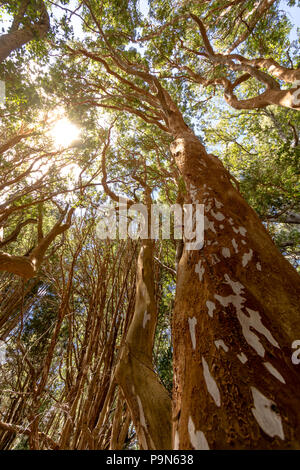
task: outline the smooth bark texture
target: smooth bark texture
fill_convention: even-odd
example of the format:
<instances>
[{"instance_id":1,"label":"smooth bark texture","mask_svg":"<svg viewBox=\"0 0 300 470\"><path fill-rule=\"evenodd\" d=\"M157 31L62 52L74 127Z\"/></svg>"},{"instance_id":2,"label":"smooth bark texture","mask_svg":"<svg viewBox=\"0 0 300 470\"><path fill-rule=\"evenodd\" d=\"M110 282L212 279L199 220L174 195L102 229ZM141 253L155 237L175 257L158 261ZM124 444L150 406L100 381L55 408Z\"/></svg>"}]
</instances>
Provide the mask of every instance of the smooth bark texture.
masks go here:
<instances>
[{"instance_id":1,"label":"smooth bark texture","mask_svg":"<svg viewBox=\"0 0 300 470\"><path fill-rule=\"evenodd\" d=\"M239 54L223 54L215 52L208 37L205 26L200 18L191 13L191 18L197 23L203 42L205 52L201 52L189 49L188 50L200 57L204 57L214 65L225 66L225 68L233 72L243 73L232 80L229 75L224 77L217 76L211 79L207 79L187 66L181 67L186 70L192 80L204 86L217 85L222 85L224 88L224 97L227 103L236 109L258 109L267 107L269 105L276 105L293 109L300 109L299 92L300 94L300 73L299 69L289 68L282 66L272 58L266 58L262 57L255 59L249 59ZM254 79L266 88L264 91L248 99L238 99L234 92L237 87L242 83L249 80L250 78ZM288 90L280 88L280 84L276 81L274 77L286 82L294 84L292 88ZM239 42L233 47L229 49L230 53L240 43ZM244 41L246 37L240 40L240 42Z\"/></svg>"},{"instance_id":2,"label":"smooth bark texture","mask_svg":"<svg viewBox=\"0 0 300 470\"><path fill-rule=\"evenodd\" d=\"M137 264L136 297L135 311L121 352L120 359L116 372L116 379L121 387L131 412L132 417L141 449L171 449L171 400L164 386L159 382L157 374L153 371L152 355L157 317L156 305L154 295L153 254L153 242L149 240L144 240L141 247Z\"/></svg>"},{"instance_id":3,"label":"smooth bark texture","mask_svg":"<svg viewBox=\"0 0 300 470\"><path fill-rule=\"evenodd\" d=\"M18 22L14 21L13 25L10 31L6 34L0 35L0 63L4 61L14 50L18 49L29 42L34 39L41 39L46 35L50 28L50 22L48 13L43 1L39 1L41 13L40 18L35 22L28 26L18 29L18 27L26 11L27 5L28 7L28 2L22 2L23 4L27 3L26 7L22 11L21 18L18 18ZM22 10L22 3L21 8Z\"/></svg>"},{"instance_id":4,"label":"smooth bark texture","mask_svg":"<svg viewBox=\"0 0 300 470\"><path fill-rule=\"evenodd\" d=\"M271 449L300 448L300 399L297 393L300 385L299 366L292 363L292 342L300 338L299 305L299 275L279 252L256 214L232 185L227 171L216 157L208 154L195 135L184 128L170 147L188 189L188 202L205 204L205 237L203 249L196 251L184 250L179 264L173 327L174 362L173 431L175 449Z\"/></svg>"},{"instance_id":5,"label":"smooth bark texture","mask_svg":"<svg viewBox=\"0 0 300 470\"><path fill-rule=\"evenodd\" d=\"M3 271L15 274L24 278L25 279L29 279L34 276L41 265L43 261L46 251L57 236L65 232L71 225L72 214L74 210L73 208L69 210L65 224L62 223L67 211L64 211L61 217L46 236L39 239L36 247L32 251L29 256L16 256L0 251L0 272Z\"/></svg>"}]
</instances>

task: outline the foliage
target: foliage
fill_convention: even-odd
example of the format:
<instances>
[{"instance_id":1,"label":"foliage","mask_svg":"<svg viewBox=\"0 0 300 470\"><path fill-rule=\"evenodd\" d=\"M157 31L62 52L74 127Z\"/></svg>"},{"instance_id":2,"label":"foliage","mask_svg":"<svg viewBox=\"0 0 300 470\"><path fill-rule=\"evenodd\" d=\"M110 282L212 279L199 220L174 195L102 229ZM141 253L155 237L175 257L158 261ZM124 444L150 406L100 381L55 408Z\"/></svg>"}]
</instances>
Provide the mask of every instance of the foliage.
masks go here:
<instances>
[{"instance_id":1,"label":"foliage","mask_svg":"<svg viewBox=\"0 0 300 470\"><path fill-rule=\"evenodd\" d=\"M152 201L173 204L185 193L184 183L169 150L171 139L163 110L156 103L160 90L147 80L147 73L155 76L177 104L185 120L211 152L217 155L238 182L241 193L260 217L280 250L295 267L299 269L300 152L299 137L300 119L298 111L273 105L251 110L235 110L224 101L222 89L215 80L240 77L240 71L206 59L203 38L189 13L200 16L207 26L207 35L215 50L224 53L237 39L246 35L234 50L250 60L259 57L272 58L285 67L297 69L300 58L297 42L289 37L293 23L279 0L257 16L257 2L150 0L148 14L144 16L138 0L90 1L59 0L42 2L49 13L51 27L44 38L37 37L15 49L0 66L1 79L6 82L6 103L0 109L0 189L1 253L28 260L32 251L57 223L73 211L72 225L49 243L41 264L30 280L3 271L0 278L1 296L0 338L7 342L7 362L0 366L0 449L49 448L106 449L110 446L115 422L126 430L121 449L135 448L138 444L128 408L119 389L112 387L115 369L134 312L136 271L139 240L98 240L96 229L103 207L110 199L105 188L136 203L144 201L146 190L150 190ZM154 264L156 305L158 314L153 355L154 370L171 395L173 378L172 357L172 314L176 284L176 241L156 242ZM27 5L18 24L20 30L39 21L41 2L37 0L2 1L0 15L4 22L3 35L8 34L23 5ZM80 138L65 146L57 146L50 132L59 117L67 118L80 129ZM264 91L264 85L252 78L241 83L236 93L239 100L251 99ZM210 82L203 88L188 75L189 68ZM13 429L7 430L1 423L11 423ZM293 7L297 2L290 0L286 4ZM108 409L103 417L104 403Z\"/></svg>"}]
</instances>

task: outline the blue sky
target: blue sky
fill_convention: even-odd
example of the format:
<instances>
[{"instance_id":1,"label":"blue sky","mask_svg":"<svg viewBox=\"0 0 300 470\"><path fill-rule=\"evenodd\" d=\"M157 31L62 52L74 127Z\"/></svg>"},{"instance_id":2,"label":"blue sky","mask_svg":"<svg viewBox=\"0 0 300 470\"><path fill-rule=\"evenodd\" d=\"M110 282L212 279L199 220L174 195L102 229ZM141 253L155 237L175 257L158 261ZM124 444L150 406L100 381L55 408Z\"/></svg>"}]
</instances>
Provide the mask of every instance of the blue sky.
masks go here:
<instances>
[{"instance_id":1,"label":"blue sky","mask_svg":"<svg viewBox=\"0 0 300 470\"><path fill-rule=\"evenodd\" d=\"M140 11L144 14L142 15L147 16L149 12L149 9L148 0L139 0L140 6Z\"/></svg>"},{"instance_id":2,"label":"blue sky","mask_svg":"<svg viewBox=\"0 0 300 470\"><path fill-rule=\"evenodd\" d=\"M291 40L295 40L297 38L296 34L297 30L297 28L300 28L300 10L299 8L295 6L293 7L289 7L286 2L287 1L281 1L280 6L280 7L288 13L289 18L294 25L294 26L290 34L290 38ZM147 0L143 0L141 1L145 1Z\"/></svg>"},{"instance_id":3,"label":"blue sky","mask_svg":"<svg viewBox=\"0 0 300 470\"><path fill-rule=\"evenodd\" d=\"M300 11L298 7L294 6L295 7L290 7L288 6L286 1L282 0L280 3L280 7L287 12L291 21L295 26L293 28L291 32L290 38L292 40L296 39L296 35L297 27L300 27ZM149 12L149 7L148 0L139 0L140 10L143 14L145 16L147 16Z\"/></svg>"},{"instance_id":4,"label":"blue sky","mask_svg":"<svg viewBox=\"0 0 300 470\"><path fill-rule=\"evenodd\" d=\"M297 38L296 33L298 28L300 28L300 9L295 6L291 7L288 6L286 0L281 0L280 5L281 9L286 11L291 21L294 25L290 35L291 40L295 40ZM144 16L147 16L149 12L149 5L148 0L139 0L140 11L142 12ZM77 17L73 17L72 21L76 29L76 35L80 37L82 36L80 21ZM2 19L2 25L5 29L9 27L11 20L6 14ZM60 9L56 9L55 15L59 17L63 12L58 10ZM75 5L75 1L72 0L69 6L70 10Z\"/></svg>"}]
</instances>

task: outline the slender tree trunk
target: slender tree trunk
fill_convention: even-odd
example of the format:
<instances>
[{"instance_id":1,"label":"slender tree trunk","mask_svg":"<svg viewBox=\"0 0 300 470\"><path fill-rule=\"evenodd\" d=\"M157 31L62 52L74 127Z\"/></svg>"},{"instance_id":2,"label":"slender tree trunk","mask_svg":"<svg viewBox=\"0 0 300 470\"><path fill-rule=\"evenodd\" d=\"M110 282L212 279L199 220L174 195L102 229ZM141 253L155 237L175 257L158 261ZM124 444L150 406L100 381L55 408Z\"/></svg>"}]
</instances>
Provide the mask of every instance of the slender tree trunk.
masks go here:
<instances>
[{"instance_id":1,"label":"slender tree trunk","mask_svg":"<svg viewBox=\"0 0 300 470\"><path fill-rule=\"evenodd\" d=\"M159 381L157 375L153 370L152 355L157 317L157 313L154 292L153 257L154 244L152 240L143 240L138 259L137 267L135 311L121 352L120 359L116 372L116 379L121 387L130 410L141 449L171 449L171 400L165 388Z\"/></svg>"},{"instance_id":2,"label":"slender tree trunk","mask_svg":"<svg viewBox=\"0 0 300 470\"><path fill-rule=\"evenodd\" d=\"M299 365L294 364L292 344L295 340L300 340L299 289L299 275L279 252L256 214L249 206L231 182L229 174L217 157L207 154L197 137L177 120L173 125L175 140L171 146L171 151L182 174L188 191L187 202L205 204L205 230L203 249L195 251L187 251L185 247L179 264L173 327L174 365L173 427L174 449L273 449L300 448L300 388Z\"/></svg>"},{"instance_id":3,"label":"slender tree trunk","mask_svg":"<svg viewBox=\"0 0 300 470\"><path fill-rule=\"evenodd\" d=\"M127 436L130 423L131 420L130 413L127 406L125 404L125 411L124 408L124 398L119 388L118 395L116 409L114 416L111 435L110 440L110 450L122 450Z\"/></svg>"}]
</instances>

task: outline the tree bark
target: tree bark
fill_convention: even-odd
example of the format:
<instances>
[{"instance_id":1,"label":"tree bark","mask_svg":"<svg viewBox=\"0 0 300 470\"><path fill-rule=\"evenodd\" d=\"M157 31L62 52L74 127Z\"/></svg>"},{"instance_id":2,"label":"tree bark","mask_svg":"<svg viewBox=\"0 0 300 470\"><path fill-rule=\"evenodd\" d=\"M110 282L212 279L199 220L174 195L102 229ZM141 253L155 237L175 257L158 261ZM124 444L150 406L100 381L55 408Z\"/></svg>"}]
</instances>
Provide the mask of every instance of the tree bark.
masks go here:
<instances>
[{"instance_id":1,"label":"tree bark","mask_svg":"<svg viewBox=\"0 0 300 470\"><path fill-rule=\"evenodd\" d=\"M171 449L171 400L165 388L160 382L153 368L152 355L157 317L157 313L154 292L153 255L154 246L152 240L143 240L138 259L137 266L136 291L136 301L134 314L120 356L120 360L116 370L116 379L122 390L130 410L140 446L143 450L166 449Z\"/></svg>"},{"instance_id":2,"label":"tree bark","mask_svg":"<svg viewBox=\"0 0 300 470\"><path fill-rule=\"evenodd\" d=\"M13 26L9 33L0 36L0 63L4 61L10 54L10 53L26 44L32 40L37 38L40 39L46 35L50 28L50 21L48 13L43 1L40 2L41 14L39 20L33 24L17 30Z\"/></svg>"},{"instance_id":3,"label":"tree bark","mask_svg":"<svg viewBox=\"0 0 300 470\"><path fill-rule=\"evenodd\" d=\"M225 77L216 77L212 79L207 79L187 66L183 67L189 74L193 80L205 86L213 85L222 85L224 88L224 97L227 103L236 109L258 109L267 107L269 105L277 105L293 109L300 109L299 99L299 85L300 73L299 69L288 68L281 65L273 59L260 57L256 59L249 59L244 57L239 54L223 54L215 53L207 35L206 29L201 19L194 14L190 14L191 17L198 25L206 53L197 53L213 63L227 67L229 70L243 73L244 74L236 78L234 82ZM250 79L251 77L257 80L266 87L265 91L251 98L239 100L234 93L234 89L242 83ZM292 83L295 85L289 90L283 90L273 76L288 83ZM273 3L273 0L270 2L261 2L268 4ZM236 46L229 48L231 52ZM196 53L192 49L191 52ZM263 69L267 69L266 73Z\"/></svg>"},{"instance_id":4,"label":"tree bark","mask_svg":"<svg viewBox=\"0 0 300 470\"><path fill-rule=\"evenodd\" d=\"M178 449L215 449L300 448L300 400L296 392L300 382L297 365L292 362L294 340L300 339L299 305L299 275L277 249L258 217L231 182L232 178L218 158L207 153L200 141L187 126L175 102L156 77L145 71L129 65L110 47L110 52L116 65L130 75L143 79L156 93L152 94L126 79L126 83L136 94L138 100L142 100L153 108L153 123L173 136L171 151L184 180L189 197L186 202L205 204L205 243L201 251L187 251L185 246L178 265L176 298L173 323L174 379L173 412L173 448ZM164 429L162 407L151 409L151 397L160 395L151 367L151 360L143 327L143 320L149 313L147 306L148 278L141 266L150 246L140 254L137 279L137 303L133 321L122 354L122 360L119 369L119 380L128 403L133 412L134 423L143 448L149 448L155 427L146 427L147 420L159 418L160 429ZM82 54L103 64L108 72L124 84L124 79L109 67L103 58L83 50L76 51L69 49L76 54ZM137 114L137 110L124 100L124 110ZM137 390L141 377L145 385L141 391Z\"/></svg>"},{"instance_id":5,"label":"tree bark","mask_svg":"<svg viewBox=\"0 0 300 470\"><path fill-rule=\"evenodd\" d=\"M66 223L62 224L63 220L67 213L67 209L63 212L60 218L45 237L39 238L37 245L31 252L29 256L19 256L13 255L0 251L0 272L5 271L19 276L25 279L30 279L36 274L43 261L46 251L57 236L63 233L70 228L74 208L71 208L68 212Z\"/></svg>"},{"instance_id":6,"label":"tree bark","mask_svg":"<svg viewBox=\"0 0 300 470\"><path fill-rule=\"evenodd\" d=\"M216 157L207 153L197 137L190 131L183 127L180 135L177 121L174 125L175 140L171 145L171 150L187 187L188 198L186 202L201 203L205 205L205 233L203 249L196 251L187 251L185 246L178 268L177 285L173 327L174 366L173 427L174 449L289 449L300 448L300 398L298 392L300 384L299 366L292 363L292 343L300 337L299 304L299 275L278 251L258 217L232 184L228 172Z\"/></svg>"}]
</instances>

